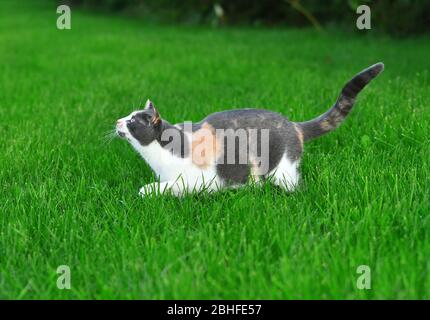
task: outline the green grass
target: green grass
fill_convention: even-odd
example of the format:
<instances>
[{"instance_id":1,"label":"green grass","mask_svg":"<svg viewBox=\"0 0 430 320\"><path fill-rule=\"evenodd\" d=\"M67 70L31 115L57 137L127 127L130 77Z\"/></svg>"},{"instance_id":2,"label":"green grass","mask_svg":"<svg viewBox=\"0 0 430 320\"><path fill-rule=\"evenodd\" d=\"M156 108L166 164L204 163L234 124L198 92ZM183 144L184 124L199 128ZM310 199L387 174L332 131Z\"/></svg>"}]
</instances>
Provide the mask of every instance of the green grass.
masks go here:
<instances>
[{"instance_id":1,"label":"green grass","mask_svg":"<svg viewBox=\"0 0 430 320\"><path fill-rule=\"evenodd\" d=\"M30 2L25 7L3 1L0 10L0 211L0 298L46 299L73 298L243 298L304 299L327 298L430 298L430 267L429 130L430 110L429 37L398 40L381 37L335 33L318 34L311 30L220 29L189 27L151 26L139 21L79 12L72 12L72 31L57 31L55 8ZM119 119L150 98L155 102L163 118L173 122L187 120L198 121L210 113L228 108L256 106L278 111L297 121L307 120L325 111L335 100L343 84L358 71L378 61L386 62L386 71L362 92L350 117L337 131L307 145L301 168L303 178L297 192L287 195L269 186L178 199L170 197L141 199L137 195L138 189L152 179L150 170L128 144L119 139L107 145L101 137ZM369 265L372 272L372 289L363 291L356 289L356 270L359 265ZM59 290L56 286L58 265L69 265L72 273L72 290Z\"/></svg>"}]
</instances>

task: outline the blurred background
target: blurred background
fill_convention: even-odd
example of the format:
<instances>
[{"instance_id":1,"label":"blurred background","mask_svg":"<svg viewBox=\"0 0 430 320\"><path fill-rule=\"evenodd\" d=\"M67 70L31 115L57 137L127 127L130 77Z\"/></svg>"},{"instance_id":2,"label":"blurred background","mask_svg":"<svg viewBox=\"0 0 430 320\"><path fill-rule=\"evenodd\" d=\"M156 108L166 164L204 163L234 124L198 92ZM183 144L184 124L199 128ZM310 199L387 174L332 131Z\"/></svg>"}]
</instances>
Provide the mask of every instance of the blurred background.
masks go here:
<instances>
[{"instance_id":1,"label":"blurred background","mask_svg":"<svg viewBox=\"0 0 430 320\"><path fill-rule=\"evenodd\" d=\"M228 0L86 0L64 0L59 2L75 7L83 7L91 10L106 11L132 16L142 17L149 22L226 25L238 25L306 27L310 25L320 30L327 28L341 27L346 30L356 30L355 25L350 23L357 18L356 8L362 4L371 6L372 22L372 29L398 36L424 33L430 31L430 0L324 0Z\"/></svg>"}]
</instances>

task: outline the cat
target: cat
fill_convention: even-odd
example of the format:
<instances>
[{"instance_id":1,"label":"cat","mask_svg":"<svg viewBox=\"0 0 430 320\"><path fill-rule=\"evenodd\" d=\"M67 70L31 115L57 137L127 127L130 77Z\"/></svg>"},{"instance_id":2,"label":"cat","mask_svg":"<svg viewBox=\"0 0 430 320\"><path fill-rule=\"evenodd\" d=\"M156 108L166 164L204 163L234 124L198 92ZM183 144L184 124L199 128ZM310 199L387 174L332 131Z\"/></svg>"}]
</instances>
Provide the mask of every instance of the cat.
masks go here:
<instances>
[{"instance_id":1,"label":"cat","mask_svg":"<svg viewBox=\"0 0 430 320\"><path fill-rule=\"evenodd\" d=\"M148 100L143 110L135 111L129 115L118 120L116 124L116 132L119 137L126 139L151 167L160 182L147 184L138 191L141 196L156 194L170 193L176 196L182 196L190 192L212 191L243 186L250 182L262 183L268 180L288 192L294 191L299 182L299 164L303 151L304 143L332 131L340 125L352 109L357 95L362 89L384 69L384 63L377 63L357 74L343 88L334 106L326 112L313 120L302 122L292 122L279 113L261 109L237 109L214 113L197 123L186 122L179 124L172 124L161 118L152 101Z\"/></svg>"}]
</instances>

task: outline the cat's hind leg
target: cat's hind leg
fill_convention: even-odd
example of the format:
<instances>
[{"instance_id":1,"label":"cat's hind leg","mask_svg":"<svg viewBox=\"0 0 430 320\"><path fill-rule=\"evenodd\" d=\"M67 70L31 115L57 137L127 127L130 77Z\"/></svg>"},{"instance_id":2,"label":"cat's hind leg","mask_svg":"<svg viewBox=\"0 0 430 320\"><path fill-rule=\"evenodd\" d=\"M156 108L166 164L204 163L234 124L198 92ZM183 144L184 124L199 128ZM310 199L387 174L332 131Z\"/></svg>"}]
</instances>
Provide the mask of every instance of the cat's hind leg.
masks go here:
<instances>
[{"instance_id":1,"label":"cat's hind leg","mask_svg":"<svg viewBox=\"0 0 430 320\"><path fill-rule=\"evenodd\" d=\"M297 186L299 182L299 169L298 171L299 164L299 160L292 161L285 155L284 155L278 165L269 175L269 179L276 185L284 189L289 192L294 191Z\"/></svg>"}]
</instances>

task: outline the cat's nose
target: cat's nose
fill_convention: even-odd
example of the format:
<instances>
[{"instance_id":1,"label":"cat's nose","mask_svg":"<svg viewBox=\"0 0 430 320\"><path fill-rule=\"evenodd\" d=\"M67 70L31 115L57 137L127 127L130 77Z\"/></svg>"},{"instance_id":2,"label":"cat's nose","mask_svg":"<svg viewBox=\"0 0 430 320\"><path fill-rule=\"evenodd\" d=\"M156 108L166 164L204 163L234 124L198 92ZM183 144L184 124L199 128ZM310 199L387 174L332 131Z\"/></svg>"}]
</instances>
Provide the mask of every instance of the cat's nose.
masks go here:
<instances>
[{"instance_id":1,"label":"cat's nose","mask_svg":"<svg viewBox=\"0 0 430 320\"><path fill-rule=\"evenodd\" d=\"M121 120L118 120L116 123L117 126L120 127L124 124L123 123Z\"/></svg>"}]
</instances>

